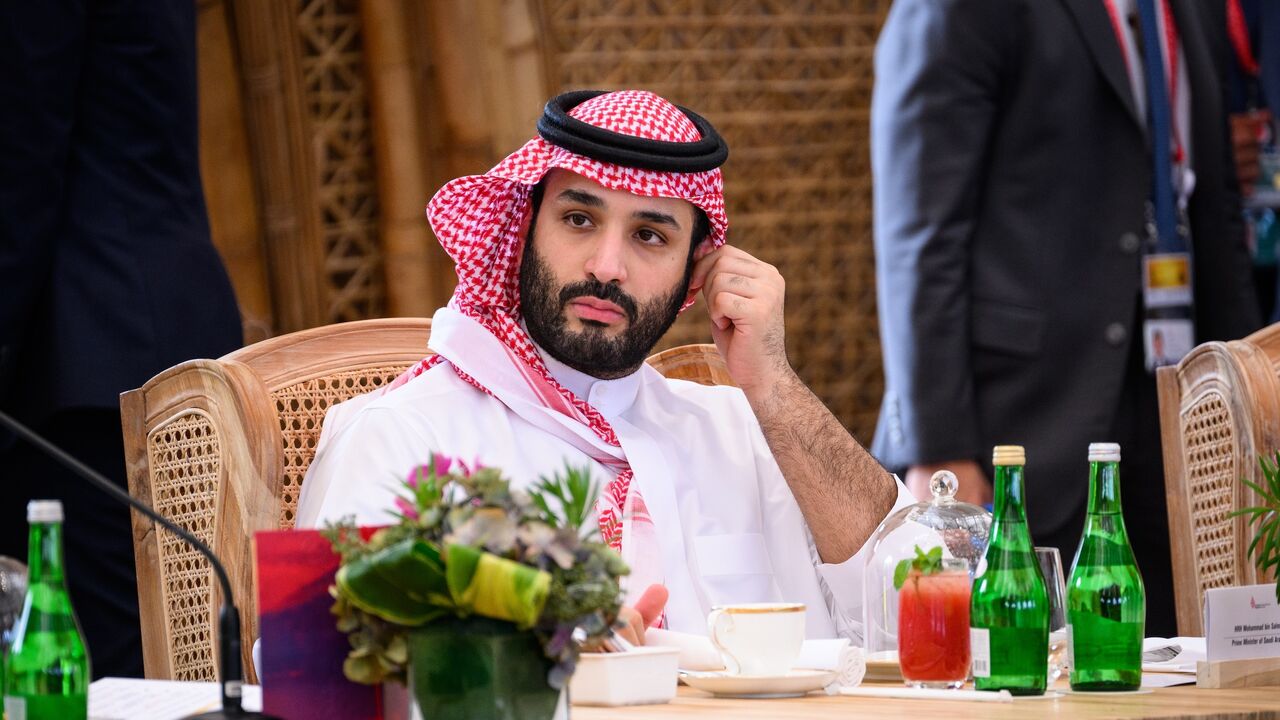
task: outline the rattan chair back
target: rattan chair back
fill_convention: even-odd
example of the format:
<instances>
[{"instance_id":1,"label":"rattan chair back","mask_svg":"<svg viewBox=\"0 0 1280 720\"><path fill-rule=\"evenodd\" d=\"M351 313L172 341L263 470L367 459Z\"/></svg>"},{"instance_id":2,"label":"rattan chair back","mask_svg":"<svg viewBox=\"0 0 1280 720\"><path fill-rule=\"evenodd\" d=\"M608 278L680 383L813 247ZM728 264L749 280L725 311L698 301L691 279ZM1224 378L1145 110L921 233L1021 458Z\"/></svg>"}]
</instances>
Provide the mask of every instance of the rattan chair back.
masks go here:
<instances>
[{"instance_id":1,"label":"rattan chair back","mask_svg":"<svg viewBox=\"0 0 1280 720\"><path fill-rule=\"evenodd\" d=\"M338 324L268 339L215 360L191 360L161 373L139 389L122 394L121 405L130 491L204 540L225 562L242 615L242 635L246 672L253 674L249 654L257 629L251 539L257 530L292 528L300 485L313 456L326 409L386 383L426 353L431 321L424 319L387 319ZM214 610L217 591L212 573L203 557L135 512L133 523L145 672L150 679L214 680L217 676Z\"/></svg>"},{"instance_id":2,"label":"rattan chair back","mask_svg":"<svg viewBox=\"0 0 1280 720\"><path fill-rule=\"evenodd\" d=\"M1280 451L1280 380L1276 374L1280 355L1280 325L1238 341L1205 343L1194 350L1178 366L1159 369L1157 376L1178 631L1182 636L1203 636L1202 606L1205 590L1264 582L1245 554L1252 534L1243 517L1230 517L1231 511L1258 503L1257 495L1240 480L1263 481L1257 457Z\"/></svg>"}]
</instances>

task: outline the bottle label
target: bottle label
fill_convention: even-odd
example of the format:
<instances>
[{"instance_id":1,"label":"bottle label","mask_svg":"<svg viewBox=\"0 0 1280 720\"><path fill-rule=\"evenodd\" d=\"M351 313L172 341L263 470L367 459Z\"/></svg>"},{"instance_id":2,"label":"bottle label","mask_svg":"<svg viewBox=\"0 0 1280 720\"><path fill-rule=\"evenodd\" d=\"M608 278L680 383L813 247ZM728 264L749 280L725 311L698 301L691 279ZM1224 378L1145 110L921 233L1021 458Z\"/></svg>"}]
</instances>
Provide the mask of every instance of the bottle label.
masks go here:
<instances>
[{"instance_id":1,"label":"bottle label","mask_svg":"<svg viewBox=\"0 0 1280 720\"><path fill-rule=\"evenodd\" d=\"M974 677L986 678L991 676L989 630L985 628L971 628L970 633L971 651Z\"/></svg>"},{"instance_id":2,"label":"bottle label","mask_svg":"<svg viewBox=\"0 0 1280 720\"><path fill-rule=\"evenodd\" d=\"M27 716L25 698L13 696L5 696L3 706L6 720L26 720Z\"/></svg>"},{"instance_id":3,"label":"bottle label","mask_svg":"<svg viewBox=\"0 0 1280 720\"><path fill-rule=\"evenodd\" d=\"M1074 653L1074 638L1072 625L1069 622L1066 627L1067 642L1066 645L1066 666L1069 668L1075 668Z\"/></svg>"}]
</instances>

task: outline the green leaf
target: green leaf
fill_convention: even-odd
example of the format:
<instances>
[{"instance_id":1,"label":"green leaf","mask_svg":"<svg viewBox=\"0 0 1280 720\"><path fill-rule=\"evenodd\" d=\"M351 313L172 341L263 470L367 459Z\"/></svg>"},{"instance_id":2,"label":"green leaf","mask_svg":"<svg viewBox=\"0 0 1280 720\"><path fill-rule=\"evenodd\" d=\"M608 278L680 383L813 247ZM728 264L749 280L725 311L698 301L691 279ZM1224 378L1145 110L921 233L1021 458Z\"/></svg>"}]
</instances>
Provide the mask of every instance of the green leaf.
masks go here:
<instances>
[{"instance_id":1,"label":"green leaf","mask_svg":"<svg viewBox=\"0 0 1280 720\"><path fill-rule=\"evenodd\" d=\"M355 606L386 621L409 626L421 625L441 615L442 611L429 597L433 595L447 594L448 590L438 552L425 542L410 539L396 543L371 554L354 559L339 568L336 580L341 593Z\"/></svg>"},{"instance_id":2,"label":"green leaf","mask_svg":"<svg viewBox=\"0 0 1280 720\"><path fill-rule=\"evenodd\" d=\"M450 591L459 608L472 611L486 617L513 622L520 628L530 628L537 620L546 602L551 579L549 573L468 546L452 545L447 549L447 578Z\"/></svg>"},{"instance_id":3,"label":"green leaf","mask_svg":"<svg viewBox=\"0 0 1280 720\"><path fill-rule=\"evenodd\" d=\"M578 531L581 537L588 537L597 531L594 519L594 512L598 489L597 485L592 482L590 466L576 468L566 462L564 469L550 478L543 476L528 491L533 502L544 514L544 520L554 528L570 527Z\"/></svg>"},{"instance_id":4,"label":"green leaf","mask_svg":"<svg viewBox=\"0 0 1280 720\"><path fill-rule=\"evenodd\" d=\"M895 568L894 577L895 589L900 590L912 569L923 575L935 574L942 571L942 546L936 546L925 552L917 544L914 548L915 557L911 559L905 559L899 562Z\"/></svg>"},{"instance_id":5,"label":"green leaf","mask_svg":"<svg viewBox=\"0 0 1280 720\"><path fill-rule=\"evenodd\" d=\"M903 559L897 565L894 574L894 586L896 590L900 590L905 582L911 568L912 560L908 559Z\"/></svg>"},{"instance_id":6,"label":"green leaf","mask_svg":"<svg viewBox=\"0 0 1280 720\"><path fill-rule=\"evenodd\" d=\"M1265 572L1272 567L1280 568L1280 451L1276 451L1271 457L1259 455L1258 462L1263 478L1261 484L1242 477L1241 482L1250 489L1263 501L1262 505L1238 509L1229 513L1228 517L1246 517L1246 527L1257 527L1246 552L1259 570ZM1277 583L1277 597L1280 602L1280 579Z\"/></svg>"}]
</instances>

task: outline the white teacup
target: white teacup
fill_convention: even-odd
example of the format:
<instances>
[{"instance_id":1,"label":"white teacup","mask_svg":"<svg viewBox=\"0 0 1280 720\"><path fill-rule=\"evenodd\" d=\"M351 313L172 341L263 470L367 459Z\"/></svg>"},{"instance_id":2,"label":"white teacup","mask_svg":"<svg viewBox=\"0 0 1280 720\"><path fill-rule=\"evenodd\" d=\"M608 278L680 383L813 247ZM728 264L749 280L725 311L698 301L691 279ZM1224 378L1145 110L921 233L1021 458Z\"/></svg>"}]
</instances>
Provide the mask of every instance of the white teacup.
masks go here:
<instances>
[{"instance_id":1,"label":"white teacup","mask_svg":"<svg viewBox=\"0 0 1280 720\"><path fill-rule=\"evenodd\" d=\"M761 676L778 676L788 674L799 655L805 635L805 605L800 603L742 603L715 607L708 617L708 628L711 641L718 649L730 674Z\"/></svg>"}]
</instances>

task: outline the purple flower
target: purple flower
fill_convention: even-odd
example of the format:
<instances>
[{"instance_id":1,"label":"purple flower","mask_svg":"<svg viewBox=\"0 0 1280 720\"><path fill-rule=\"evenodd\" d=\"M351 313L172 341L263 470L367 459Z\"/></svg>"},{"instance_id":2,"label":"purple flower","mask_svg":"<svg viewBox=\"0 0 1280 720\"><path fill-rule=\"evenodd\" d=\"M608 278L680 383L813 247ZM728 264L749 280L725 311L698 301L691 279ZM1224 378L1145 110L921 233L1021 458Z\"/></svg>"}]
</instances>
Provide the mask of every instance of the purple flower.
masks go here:
<instances>
[{"instance_id":1,"label":"purple flower","mask_svg":"<svg viewBox=\"0 0 1280 720\"><path fill-rule=\"evenodd\" d=\"M465 477L469 478L475 473L484 467L478 457L476 457L469 463L459 458L455 460L461 469L461 474Z\"/></svg>"},{"instance_id":2,"label":"purple flower","mask_svg":"<svg viewBox=\"0 0 1280 720\"><path fill-rule=\"evenodd\" d=\"M395 504L404 516L415 521L419 519L419 514L413 503L402 497L395 497Z\"/></svg>"},{"instance_id":3,"label":"purple flower","mask_svg":"<svg viewBox=\"0 0 1280 720\"><path fill-rule=\"evenodd\" d=\"M448 474L451 467L454 461L452 457L442 454L433 454L435 473L437 477L442 477Z\"/></svg>"},{"instance_id":4,"label":"purple flower","mask_svg":"<svg viewBox=\"0 0 1280 720\"><path fill-rule=\"evenodd\" d=\"M406 480L406 485L412 489L416 490L422 477L425 475L428 469L426 465L420 465L415 467L411 470L407 479Z\"/></svg>"},{"instance_id":5,"label":"purple flower","mask_svg":"<svg viewBox=\"0 0 1280 720\"><path fill-rule=\"evenodd\" d=\"M554 658L559 657L568 646L571 639L574 625L561 623L557 625L556 630L545 646L545 652L548 657Z\"/></svg>"}]
</instances>

